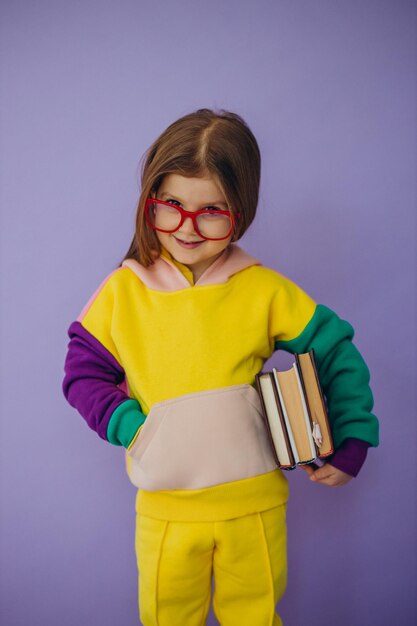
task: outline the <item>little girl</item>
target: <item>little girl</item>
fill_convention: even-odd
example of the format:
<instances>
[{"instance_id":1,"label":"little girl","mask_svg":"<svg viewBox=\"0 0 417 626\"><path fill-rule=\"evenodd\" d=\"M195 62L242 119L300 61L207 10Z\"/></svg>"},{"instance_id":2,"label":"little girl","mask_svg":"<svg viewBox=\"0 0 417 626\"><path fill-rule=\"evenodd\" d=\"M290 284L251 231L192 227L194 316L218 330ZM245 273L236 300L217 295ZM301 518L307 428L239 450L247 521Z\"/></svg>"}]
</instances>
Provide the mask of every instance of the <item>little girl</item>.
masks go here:
<instances>
[{"instance_id":1,"label":"little girl","mask_svg":"<svg viewBox=\"0 0 417 626\"><path fill-rule=\"evenodd\" d=\"M330 486L341 486L358 474L370 446L378 446L378 421L372 413L373 402L367 365L352 342L353 327L322 304L317 303L292 281L245 252L237 243L255 218L260 180L260 152L255 138L243 119L232 112L201 109L174 121L148 149L142 171L142 189L137 209L136 230L129 251L120 265L106 276L68 330L69 339L63 384L64 395L102 439L125 448L127 472L136 488L136 550L139 575L139 610L143 626L200 626L206 623L214 575L213 610L221 626L277 626L283 623L274 610L286 587L286 527L287 479L274 461L262 418L260 400L254 384L255 376L276 349L302 353L314 348L319 374L327 401L336 452L324 465L304 467L311 480Z\"/></svg>"}]
</instances>

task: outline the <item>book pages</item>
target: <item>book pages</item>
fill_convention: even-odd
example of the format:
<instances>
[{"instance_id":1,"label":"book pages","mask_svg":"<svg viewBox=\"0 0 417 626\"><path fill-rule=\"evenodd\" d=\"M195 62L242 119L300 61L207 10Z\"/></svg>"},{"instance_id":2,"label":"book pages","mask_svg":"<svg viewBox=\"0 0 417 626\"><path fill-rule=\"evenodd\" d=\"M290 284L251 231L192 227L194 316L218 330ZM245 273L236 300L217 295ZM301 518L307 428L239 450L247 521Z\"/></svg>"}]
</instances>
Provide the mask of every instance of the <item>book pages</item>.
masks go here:
<instances>
[{"instance_id":1,"label":"book pages","mask_svg":"<svg viewBox=\"0 0 417 626\"><path fill-rule=\"evenodd\" d=\"M305 421L304 412L299 390L299 385L296 373L292 367L291 371L277 372L277 376L282 394L286 410L291 426L300 462L306 462L314 459L316 455L311 453L311 444L310 446L311 435Z\"/></svg>"},{"instance_id":2,"label":"book pages","mask_svg":"<svg viewBox=\"0 0 417 626\"><path fill-rule=\"evenodd\" d=\"M296 363L293 364L294 373L295 373L298 385L301 403L304 415L305 422L306 426L306 431L309 439L311 459L316 458L316 451L313 438L312 431L312 426L309 415L304 394L303 388Z\"/></svg>"},{"instance_id":3,"label":"book pages","mask_svg":"<svg viewBox=\"0 0 417 626\"><path fill-rule=\"evenodd\" d=\"M322 444L320 447L320 455L324 456L330 454L333 450L329 427L322 398L318 384L313 364L309 353L298 354L303 379L307 395L310 413L312 421L319 424L322 437Z\"/></svg>"},{"instance_id":4,"label":"book pages","mask_svg":"<svg viewBox=\"0 0 417 626\"><path fill-rule=\"evenodd\" d=\"M285 437L283 432L280 418L275 399L274 393L271 384L271 380L269 376L260 376L260 382L261 388L271 432L280 464L288 466L292 464L290 460L285 442Z\"/></svg>"},{"instance_id":5,"label":"book pages","mask_svg":"<svg viewBox=\"0 0 417 626\"><path fill-rule=\"evenodd\" d=\"M298 463L300 460L290 421L286 409L282 392L280 386L278 378L278 374L277 370L273 367L273 372L276 385L280 401L285 423L290 444L294 457L295 463Z\"/></svg>"}]
</instances>

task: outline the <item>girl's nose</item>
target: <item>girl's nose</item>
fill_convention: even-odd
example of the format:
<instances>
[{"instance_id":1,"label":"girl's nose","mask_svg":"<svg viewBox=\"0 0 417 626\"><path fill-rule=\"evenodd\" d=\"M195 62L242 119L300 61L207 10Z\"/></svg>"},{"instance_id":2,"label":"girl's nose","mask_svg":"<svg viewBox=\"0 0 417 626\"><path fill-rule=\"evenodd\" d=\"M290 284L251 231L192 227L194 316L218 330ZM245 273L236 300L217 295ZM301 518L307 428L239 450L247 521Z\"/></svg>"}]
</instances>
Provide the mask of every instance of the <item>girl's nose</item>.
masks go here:
<instances>
[{"instance_id":1,"label":"girl's nose","mask_svg":"<svg viewBox=\"0 0 417 626\"><path fill-rule=\"evenodd\" d=\"M185 232L190 233L196 232L194 230L193 222L191 217L186 217L181 227L181 232Z\"/></svg>"}]
</instances>

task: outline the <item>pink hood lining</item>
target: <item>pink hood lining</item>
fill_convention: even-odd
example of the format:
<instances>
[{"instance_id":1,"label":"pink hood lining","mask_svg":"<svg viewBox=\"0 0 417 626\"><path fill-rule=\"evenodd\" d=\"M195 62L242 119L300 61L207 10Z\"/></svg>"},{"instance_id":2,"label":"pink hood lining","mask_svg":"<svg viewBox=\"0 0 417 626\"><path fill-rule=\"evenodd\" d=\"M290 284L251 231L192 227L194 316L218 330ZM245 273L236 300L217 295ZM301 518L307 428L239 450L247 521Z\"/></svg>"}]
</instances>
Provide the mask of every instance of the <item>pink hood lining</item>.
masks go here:
<instances>
[{"instance_id":1,"label":"pink hood lining","mask_svg":"<svg viewBox=\"0 0 417 626\"><path fill-rule=\"evenodd\" d=\"M241 248L237 244L231 243L216 260L206 270L192 286L187 278L175 264L169 259L164 256L159 256L156 260L154 264L146 268L133 258L130 258L123 261L122 266L130 268L148 288L160 291L175 291L181 289L214 284L226 283L229 278L234 274L253 265L262 265L262 263L247 253Z\"/></svg>"}]
</instances>

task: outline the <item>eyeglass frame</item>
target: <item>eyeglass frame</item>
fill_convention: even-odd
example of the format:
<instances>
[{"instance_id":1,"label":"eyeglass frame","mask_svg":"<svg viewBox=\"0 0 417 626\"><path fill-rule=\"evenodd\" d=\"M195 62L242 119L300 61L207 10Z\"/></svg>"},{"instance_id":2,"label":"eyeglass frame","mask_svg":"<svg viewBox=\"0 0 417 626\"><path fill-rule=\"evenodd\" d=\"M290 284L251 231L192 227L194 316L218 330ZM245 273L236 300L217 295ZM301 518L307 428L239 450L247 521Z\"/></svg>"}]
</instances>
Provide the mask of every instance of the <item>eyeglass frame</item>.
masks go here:
<instances>
[{"instance_id":1,"label":"eyeglass frame","mask_svg":"<svg viewBox=\"0 0 417 626\"><path fill-rule=\"evenodd\" d=\"M193 212L185 210L180 206L175 205L169 202L163 201L156 198L147 198L145 202L144 211L146 221L151 228L160 232L171 233L176 232L183 224L187 217L191 217L194 229L197 234L205 240L216 241L227 239L234 229L236 221L236 217L240 218L241 214L240 212L234 214L232 211L219 209L215 212L217 213L229 216L231 221L231 228L226 236L219 238L208 238L201 234L197 225L196 217L201 214L213 213L214 212L207 209L201 209ZM165 230L157 227L151 223L148 213L148 209L151 203L156 203L165 205L178 210L181 215L180 224L173 230Z\"/></svg>"}]
</instances>

